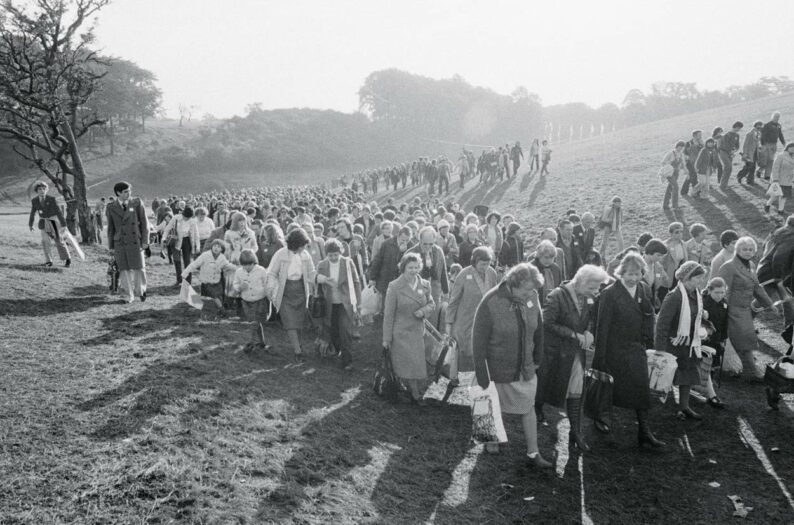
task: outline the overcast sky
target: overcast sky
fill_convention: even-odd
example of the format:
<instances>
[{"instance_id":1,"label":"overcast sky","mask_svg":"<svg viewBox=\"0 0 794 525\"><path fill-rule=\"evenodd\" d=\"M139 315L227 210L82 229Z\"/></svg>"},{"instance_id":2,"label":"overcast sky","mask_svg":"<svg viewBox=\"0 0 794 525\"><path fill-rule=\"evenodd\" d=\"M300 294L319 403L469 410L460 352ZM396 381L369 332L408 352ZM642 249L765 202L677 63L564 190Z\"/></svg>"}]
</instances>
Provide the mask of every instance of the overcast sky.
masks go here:
<instances>
[{"instance_id":1,"label":"overcast sky","mask_svg":"<svg viewBox=\"0 0 794 525\"><path fill-rule=\"evenodd\" d=\"M165 109L173 117L180 103L198 106L198 114L210 113L220 118L243 113L247 104L260 101L265 108L307 107L354 112L358 106L357 92L369 72L392 67L435 78L448 78L457 73L470 82L507 95L520 84L540 95L544 105L580 101L596 106L606 102L619 103L630 88L646 89L657 80L696 82L700 88L721 89L729 85L751 83L763 75L794 75L794 5L786 0L747 1L743 0L669 0L650 2L635 0L530 1L412 0L115 0L99 13L97 35L103 52L131 60L158 75Z\"/></svg>"}]
</instances>

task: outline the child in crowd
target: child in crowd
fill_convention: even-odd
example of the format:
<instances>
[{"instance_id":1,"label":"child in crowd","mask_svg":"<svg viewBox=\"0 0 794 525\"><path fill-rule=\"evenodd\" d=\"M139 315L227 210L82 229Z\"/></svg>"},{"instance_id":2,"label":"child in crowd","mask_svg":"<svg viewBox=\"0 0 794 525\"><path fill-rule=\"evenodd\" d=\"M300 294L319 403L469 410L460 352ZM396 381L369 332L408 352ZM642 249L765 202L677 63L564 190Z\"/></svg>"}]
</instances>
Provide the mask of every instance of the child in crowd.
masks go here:
<instances>
[{"instance_id":1,"label":"child in crowd","mask_svg":"<svg viewBox=\"0 0 794 525\"><path fill-rule=\"evenodd\" d=\"M702 323L707 327L708 336L702 341L702 345L713 349L717 352L710 358L704 354L704 360L712 359L710 368L712 373L721 369L725 345L728 335L728 305L725 299L727 288L725 281L719 277L714 277L709 282L706 289L703 293L703 317L707 322ZM714 390L712 379L711 375L704 377L703 386L709 405L716 409L724 408L724 404L716 394Z\"/></svg>"},{"instance_id":2,"label":"child in crowd","mask_svg":"<svg viewBox=\"0 0 794 525\"><path fill-rule=\"evenodd\" d=\"M238 268L229 262L224 255L226 248L225 242L219 239L214 239L210 245L210 250L204 252L186 267L182 273L182 278L187 279L194 271L198 270L200 283L200 294L203 298L202 319L217 319L223 312L223 304L225 284L223 277L223 272L233 272Z\"/></svg>"},{"instance_id":3,"label":"child in crowd","mask_svg":"<svg viewBox=\"0 0 794 525\"><path fill-rule=\"evenodd\" d=\"M241 267L237 269L234 275L233 288L241 295L244 317L252 323L252 331L250 341L244 348L245 353L249 353L256 349L269 350L270 346L266 342L264 331L264 327L268 314L266 310L268 306L266 299L268 292L274 285L272 278L265 268L259 265L255 252L249 249L244 249L240 254L240 261Z\"/></svg>"},{"instance_id":4,"label":"child in crowd","mask_svg":"<svg viewBox=\"0 0 794 525\"><path fill-rule=\"evenodd\" d=\"M695 223L690 226L689 231L691 238L684 243L686 254L686 260L694 261L700 264L706 268L710 268L711 258L712 254L709 246L705 242L707 232L707 228L702 223Z\"/></svg>"}]
</instances>

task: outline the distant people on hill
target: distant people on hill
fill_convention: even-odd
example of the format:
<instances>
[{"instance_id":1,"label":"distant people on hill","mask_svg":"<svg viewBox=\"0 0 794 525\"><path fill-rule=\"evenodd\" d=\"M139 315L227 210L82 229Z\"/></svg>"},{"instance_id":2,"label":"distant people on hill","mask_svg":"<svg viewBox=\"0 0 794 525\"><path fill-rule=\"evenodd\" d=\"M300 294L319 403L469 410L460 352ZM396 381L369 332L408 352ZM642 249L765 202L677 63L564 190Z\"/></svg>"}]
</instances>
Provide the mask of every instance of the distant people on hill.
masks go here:
<instances>
[{"instance_id":1,"label":"distant people on hill","mask_svg":"<svg viewBox=\"0 0 794 525\"><path fill-rule=\"evenodd\" d=\"M535 138L532 142L530 147L529 158L530 165L529 168L530 174L535 170L540 170L540 146L539 139Z\"/></svg>"},{"instance_id":2,"label":"distant people on hill","mask_svg":"<svg viewBox=\"0 0 794 525\"><path fill-rule=\"evenodd\" d=\"M514 175L517 175L522 159L524 158L524 154L520 142L517 141L510 151L510 156L512 163L512 170Z\"/></svg>"}]
</instances>

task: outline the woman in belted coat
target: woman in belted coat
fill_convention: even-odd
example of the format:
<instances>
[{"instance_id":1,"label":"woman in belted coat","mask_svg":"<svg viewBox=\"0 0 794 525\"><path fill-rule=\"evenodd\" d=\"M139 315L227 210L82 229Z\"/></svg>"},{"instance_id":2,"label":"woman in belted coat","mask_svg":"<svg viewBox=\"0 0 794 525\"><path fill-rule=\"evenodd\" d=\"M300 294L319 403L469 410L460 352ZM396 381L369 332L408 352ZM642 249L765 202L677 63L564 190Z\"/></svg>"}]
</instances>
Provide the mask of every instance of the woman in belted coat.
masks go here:
<instances>
[{"instance_id":1,"label":"woman in belted coat","mask_svg":"<svg viewBox=\"0 0 794 525\"><path fill-rule=\"evenodd\" d=\"M654 437L648 425L647 416L650 405L650 391L646 350L652 347L654 334L654 312L650 288L641 280L647 267L641 255L629 251L622 259L615 273L618 280L606 288L600 295L595 340L596 348L592 367L614 376L613 405L636 410L639 425L638 442L641 447L647 444L655 449L665 445ZM603 432L610 431L605 422L598 420L595 427Z\"/></svg>"},{"instance_id":2,"label":"woman in belted coat","mask_svg":"<svg viewBox=\"0 0 794 525\"><path fill-rule=\"evenodd\" d=\"M578 269L573 279L562 284L550 292L543 307L544 331L544 357L538 372L538 391L535 405L537 414L541 415L543 403L547 403L566 410L570 423L569 445L575 445L583 452L589 451L589 447L582 436L581 425L581 404L587 351L593 343L593 322L595 315L594 297L600 287L609 277L605 270L593 265L584 265Z\"/></svg>"},{"instance_id":3,"label":"woman in belted coat","mask_svg":"<svg viewBox=\"0 0 794 525\"><path fill-rule=\"evenodd\" d=\"M432 296L430 283L419 276L422 266L421 255L407 251L402 257L399 264L400 276L389 284L384 303L383 336L383 346L390 350L392 362L395 374L407 383L413 402L421 405L425 404L419 389L420 383L427 378L427 369L425 353L423 320L434 312L435 304Z\"/></svg>"},{"instance_id":4,"label":"woman in belted coat","mask_svg":"<svg viewBox=\"0 0 794 525\"><path fill-rule=\"evenodd\" d=\"M755 272L755 267L751 260L757 251L757 245L752 237L746 236L737 240L734 257L722 265L719 271L719 276L726 282L727 288L726 300L728 304L728 333L729 339L737 353L742 360L743 366L751 375L750 379L760 379L760 373L756 367L753 354L758 348L758 340L754 325L751 308L751 303L754 297L766 307L771 307L773 302L759 282Z\"/></svg>"}]
</instances>

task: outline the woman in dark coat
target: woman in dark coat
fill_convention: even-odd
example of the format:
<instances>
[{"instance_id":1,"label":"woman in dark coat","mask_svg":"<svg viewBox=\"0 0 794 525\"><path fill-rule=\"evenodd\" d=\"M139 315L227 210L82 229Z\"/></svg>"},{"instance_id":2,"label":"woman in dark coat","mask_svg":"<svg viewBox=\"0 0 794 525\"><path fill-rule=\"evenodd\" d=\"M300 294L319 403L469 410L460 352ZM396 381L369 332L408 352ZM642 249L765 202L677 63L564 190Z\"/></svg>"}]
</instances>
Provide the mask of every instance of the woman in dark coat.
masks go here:
<instances>
[{"instance_id":1,"label":"woman in dark coat","mask_svg":"<svg viewBox=\"0 0 794 525\"><path fill-rule=\"evenodd\" d=\"M544 330L544 358L538 373L538 392L536 400L536 409L542 410L543 403L547 403L566 410L570 423L569 445L575 445L583 452L589 451L589 447L581 435L581 401L586 358L585 352L590 348L593 342L594 295L598 292L601 285L608 279L608 275L602 268L586 264L578 270L572 281L564 283L550 293L543 308Z\"/></svg>"},{"instance_id":2,"label":"woman in dark coat","mask_svg":"<svg viewBox=\"0 0 794 525\"><path fill-rule=\"evenodd\" d=\"M498 256L499 264L505 268L509 268L523 261L524 257L523 252L524 251L522 238L521 240L519 233L521 229L521 225L513 221L508 227L501 251Z\"/></svg>"},{"instance_id":3,"label":"woman in dark coat","mask_svg":"<svg viewBox=\"0 0 794 525\"><path fill-rule=\"evenodd\" d=\"M641 280L647 265L638 253L629 252L622 259L615 273L619 280L606 288L600 295L595 339L596 345L593 368L609 373L614 377L613 394L613 406L636 410L639 426L638 441L640 446L647 444L654 448L663 447L664 443L656 439L651 433L647 419L650 402L649 380L646 350L653 346L654 324L654 314L650 288ZM608 427L597 421L596 427L608 432Z\"/></svg>"},{"instance_id":4,"label":"woman in dark coat","mask_svg":"<svg viewBox=\"0 0 794 525\"><path fill-rule=\"evenodd\" d=\"M679 386L679 410L676 417L683 420L688 419L701 420L702 416L690 408L689 403L691 385L700 385L700 327L702 320L703 307L699 292L705 282L706 270L695 261L687 261L679 267L675 274L678 283L674 290L667 294L662 304L656 324L654 345L656 350L670 353L676 357L678 366L674 378L674 384Z\"/></svg>"},{"instance_id":5,"label":"woman in dark coat","mask_svg":"<svg viewBox=\"0 0 794 525\"><path fill-rule=\"evenodd\" d=\"M544 278L544 283L542 287L539 291L541 304L544 305L550 292L562 283L562 272L559 266L554 262L557 254L556 248L550 240L545 240L540 242L532 259L531 263L540 271Z\"/></svg>"},{"instance_id":6,"label":"woman in dark coat","mask_svg":"<svg viewBox=\"0 0 794 525\"><path fill-rule=\"evenodd\" d=\"M483 245L483 243L479 237L479 228L474 224L470 224L466 226L464 240L459 246L459 262L464 269L471 264L471 257L474 250L476 248Z\"/></svg>"}]
</instances>

